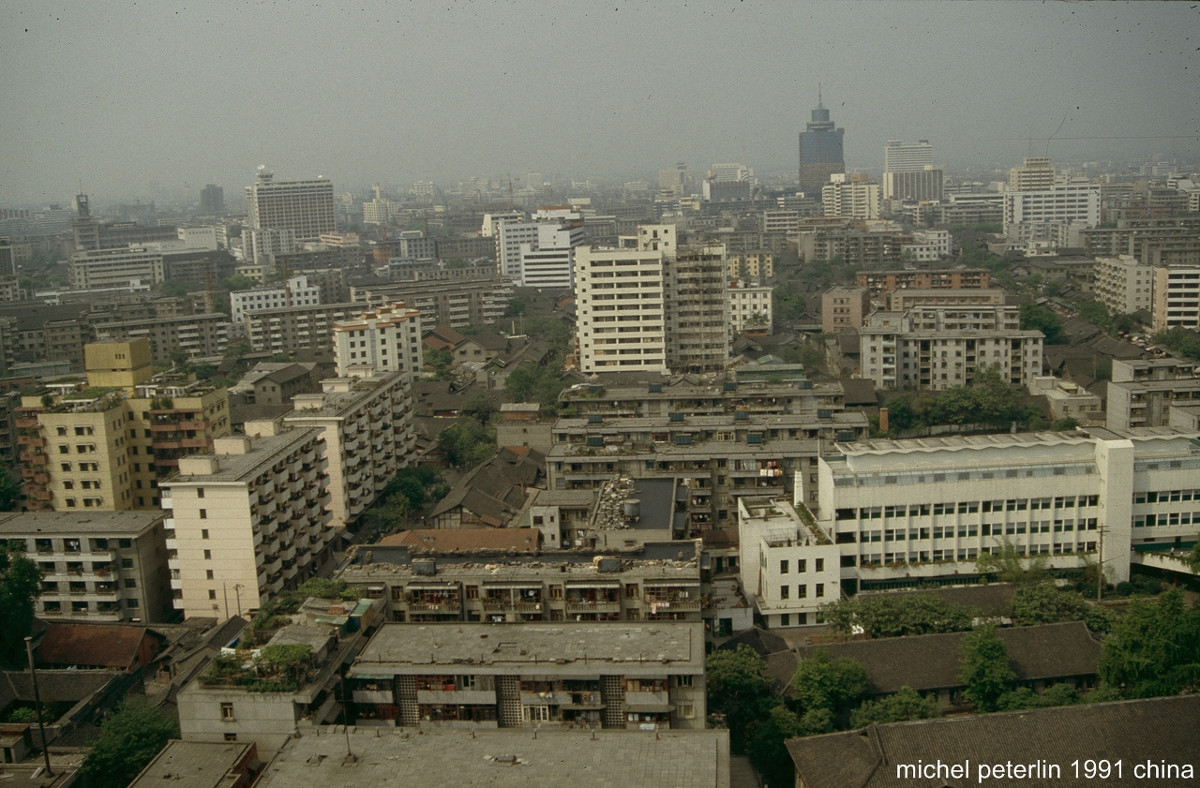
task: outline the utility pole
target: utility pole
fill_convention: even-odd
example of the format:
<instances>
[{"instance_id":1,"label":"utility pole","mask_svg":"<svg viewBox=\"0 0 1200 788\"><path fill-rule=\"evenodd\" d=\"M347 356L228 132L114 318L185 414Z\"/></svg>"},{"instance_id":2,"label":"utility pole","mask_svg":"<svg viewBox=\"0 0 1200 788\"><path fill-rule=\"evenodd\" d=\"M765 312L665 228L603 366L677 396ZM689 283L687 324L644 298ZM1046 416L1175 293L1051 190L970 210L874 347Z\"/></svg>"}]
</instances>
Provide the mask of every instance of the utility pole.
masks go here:
<instances>
[{"instance_id":1,"label":"utility pole","mask_svg":"<svg viewBox=\"0 0 1200 788\"><path fill-rule=\"evenodd\" d=\"M26 647L28 662L31 674L35 698L35 705L46 772L47 776L54 777L49 758L40 696L32 647L32 637L27 635L24 639Z\"/></svg>"}]
</instances>

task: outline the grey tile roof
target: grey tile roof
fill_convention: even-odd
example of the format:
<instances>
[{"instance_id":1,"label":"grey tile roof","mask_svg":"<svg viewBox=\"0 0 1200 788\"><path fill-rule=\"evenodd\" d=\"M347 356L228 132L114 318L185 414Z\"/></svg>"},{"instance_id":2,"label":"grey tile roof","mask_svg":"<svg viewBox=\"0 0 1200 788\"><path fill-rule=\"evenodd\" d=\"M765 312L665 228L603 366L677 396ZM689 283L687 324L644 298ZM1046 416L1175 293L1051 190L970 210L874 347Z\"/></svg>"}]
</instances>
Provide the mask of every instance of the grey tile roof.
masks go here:
<instances>
[{"instance_id":1,"label":"grey tile roof","mask_svg":"<svg viewBox=\"0 0 1200 788\"><path fill-rule=\"evenodd\" d=\"M1013 763L1058 765L1059 775L1043 774L1035 779L988 781L993 785L1035 785L1045 788L1065 786L1135 784L1141 786L1181 786L1186 780L1133 780L1134 764L1189 763L1195 768L1198 752L1196 732L1200 727L1200 695L1186 696L1061 707L1006 713L964 716L872 726L859 730L791 740L786 743L797 770L798 783L810 788L935 788L979 785L978 764ZM898 776L896 765L940 762L950 764L970 763L970 774L964 779L916 779ZM1076 780L1071 763L1076 760L1101 759L1123 762L1122 780Z\"/></svg>"}]
</instances>

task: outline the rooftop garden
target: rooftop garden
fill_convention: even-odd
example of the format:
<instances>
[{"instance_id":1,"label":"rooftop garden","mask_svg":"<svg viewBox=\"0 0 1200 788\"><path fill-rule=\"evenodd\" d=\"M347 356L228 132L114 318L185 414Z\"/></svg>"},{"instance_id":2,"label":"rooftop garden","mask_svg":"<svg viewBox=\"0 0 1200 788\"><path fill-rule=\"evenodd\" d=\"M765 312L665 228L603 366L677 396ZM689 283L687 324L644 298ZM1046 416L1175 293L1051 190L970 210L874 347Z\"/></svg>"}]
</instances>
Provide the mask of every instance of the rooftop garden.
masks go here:
<instances>
[{"instance_id":1,"label":"rooftop garden","mask_svg":"<svg viewBox=\"0 0 1200 788\"><path fill-rule=\"evenodd\" d=\"M306 679L312 665L312 647L308 645L271 645L256 651L217 656L200 678L201 687L239 687L251 692L296 692Z\"/></svg>"},{"instance_id":2,"label":"rooftop garden","mask_svg":"<svg viewBox=\"0 0 1200 788\"><path fill-rule=\"evenodd\" d=\"M292 622L291 616L299 610L305 599L312 597L327 599L338 599L354 602L367 596L365 587L359 586L350 586L346 581L317 577L312 577L297 589L280 593L263 605L251 622L251 628L255 642L266 642L275 630Z\"/></svg>"}]
</instances>

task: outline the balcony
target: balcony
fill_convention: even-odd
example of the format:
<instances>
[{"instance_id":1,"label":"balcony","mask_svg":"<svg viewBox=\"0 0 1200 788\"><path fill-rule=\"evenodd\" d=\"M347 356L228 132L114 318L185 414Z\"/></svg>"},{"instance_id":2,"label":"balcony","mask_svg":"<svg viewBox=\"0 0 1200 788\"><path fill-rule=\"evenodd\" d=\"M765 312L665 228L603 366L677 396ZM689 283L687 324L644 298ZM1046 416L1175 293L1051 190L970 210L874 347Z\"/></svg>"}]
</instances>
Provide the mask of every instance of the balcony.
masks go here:
<instances>
[{"instance_id":1,"label":"balcony","mask_svg":"<svg viewBox=\"0 0 1200 788\"><path fill-rule=\"evenodd\" d=\"M589 612L616 613L620 613L620 603L616 601L598 601L576 600L567 599L566 604L566 612L571 613L585 613Z\"/></svg>"}]
</instances>

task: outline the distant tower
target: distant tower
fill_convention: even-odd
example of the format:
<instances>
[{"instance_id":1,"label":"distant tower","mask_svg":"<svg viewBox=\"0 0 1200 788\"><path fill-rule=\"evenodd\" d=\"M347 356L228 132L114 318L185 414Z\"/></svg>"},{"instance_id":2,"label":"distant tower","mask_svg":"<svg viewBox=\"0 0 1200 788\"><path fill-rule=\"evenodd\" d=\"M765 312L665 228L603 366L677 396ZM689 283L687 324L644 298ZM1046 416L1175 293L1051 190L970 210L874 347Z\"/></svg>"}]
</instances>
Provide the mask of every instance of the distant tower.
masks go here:
<instances>
[{"instance_id":1,"label":"distant tower","mask_svg":"<svg viewBox=\"0 0 1200 788\"><path fill-rule=\"evenodd\" d=\"M829 110L823 107L819 87L818 98L818 107L811 112L811 120L804 131L799 134L799 189L812 196L819 196L823 186L828 183L830 174L845 172L843 149L844 129L836 128L830 117Z\"/></svg>"},{"instance_id":2,"label":"distant tower","mask_svg":"<svg viewBox=\"0 0 1200 788\"><path fill-rule=\"evenodd\" d=\"M205 215L220 215L225 212L224 203L223 190L220 186L209 184L202 189L200 194L201 208L201 213Z\"/></svg>"},{"instance_id":3,"label":"distant tower","mask_svg":"<svg viewBox=\"0 0 1200 788\"><path fill-rule=\"evenodd\" d=\"M336 231L336 215L332 182L321 178L299 181L276 181L271 173L260 165L253 185L246 188L248 203L248 221L251 229L291 230L298 241L318 239L321 234Z\"/></svg>"}]
</instances>

